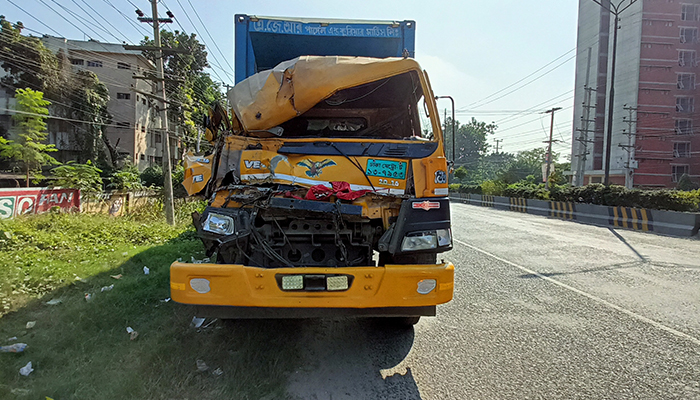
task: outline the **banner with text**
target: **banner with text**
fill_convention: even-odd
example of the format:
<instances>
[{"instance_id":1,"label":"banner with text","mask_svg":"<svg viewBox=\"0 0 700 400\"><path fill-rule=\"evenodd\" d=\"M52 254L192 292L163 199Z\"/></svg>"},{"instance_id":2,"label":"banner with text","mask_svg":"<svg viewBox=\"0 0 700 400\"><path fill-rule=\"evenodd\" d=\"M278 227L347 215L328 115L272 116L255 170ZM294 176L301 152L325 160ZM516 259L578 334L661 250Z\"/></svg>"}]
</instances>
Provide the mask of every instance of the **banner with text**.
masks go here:
<instances>
[{"instance_id":1,"label":"banner with text","mask_svg":"<svg viewBox=\"0 0 700 400\"><path fill-rule=\"evenodd\" d=\"M80 209L80 191L76 189L25 188L25 189L16 188L6 189L0 189L0 219L10 218L24 214L36 214L48 211L54 207L58 207L63 210Z\"/></svg>"}]
</instances>

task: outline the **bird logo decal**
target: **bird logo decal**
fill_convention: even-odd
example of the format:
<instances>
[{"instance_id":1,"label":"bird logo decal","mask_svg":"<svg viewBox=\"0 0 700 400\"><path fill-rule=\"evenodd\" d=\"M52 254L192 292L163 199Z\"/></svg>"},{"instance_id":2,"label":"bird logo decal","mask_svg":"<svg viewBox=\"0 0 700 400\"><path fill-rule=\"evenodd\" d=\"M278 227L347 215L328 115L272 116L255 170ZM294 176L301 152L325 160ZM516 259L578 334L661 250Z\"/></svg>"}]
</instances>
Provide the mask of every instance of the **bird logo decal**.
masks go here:
<instances>
[{"instance_id":1,"label":"bird logo decal","mask_svg":"<svg viewBox=\"0 0 700 400\"><path fill-rule=\"evenodd\" d=\"M324 161L316 162L309 159L306 159L296 164L302 166L309 169L305 171L306 175L312 178L318 177L322 173L322 169L329 166L333 166L337 165L333 160L327 159L322 160Z\"/></svg>"}]
</instances>

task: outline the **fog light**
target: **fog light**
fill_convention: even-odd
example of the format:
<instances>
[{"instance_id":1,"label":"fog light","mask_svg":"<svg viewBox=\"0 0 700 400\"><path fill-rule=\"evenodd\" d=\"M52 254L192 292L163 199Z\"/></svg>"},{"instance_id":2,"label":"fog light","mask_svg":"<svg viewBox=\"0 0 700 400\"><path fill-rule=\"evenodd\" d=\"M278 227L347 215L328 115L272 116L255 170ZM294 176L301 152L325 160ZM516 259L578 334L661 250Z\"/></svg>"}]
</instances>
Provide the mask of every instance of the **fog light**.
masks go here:
<instances>
[{"instance_id":1,"label":"fog light","mask_svg":"<svg viewBox=\"0 0 700 400\"><path fill-rule=\"evenodd\" d=\"M349 286L348 283L348 276L331 276L326 279L327 286L327 290L330 291L347 290Z\"/></svg>"},{"instance_id":2,"label":"fog light","mask_svg":"<svg viewBox=\"0 0 700 400\"><path fill-rule=\"evenodd\" d=\"M220 214L214 213L209 213L206 219L202 225L203 230L217 234L224 235L229 235L235 233L234 221L232 217Z\"/></svg>"},{"instance_id":3,"label":"fog light","mask_svg":"<svg viewBox=\"0 0 700 400\"><path fill-rule=\"evenodd\" d=\"M419 281L417 287L417 292L420 294L427 294L434 290L437 284L436 280L434 279L426 279Z\"/></svg>"},{"instance_id":4,"label":"fog light","mask_svg":"<svg viewBox=\"0 0 700 400\"><path fill-rule=\"evenodd\" d=\"M195 291L201 294L209 293L210 289L210 281L206 279L201 278L197 278L195 279L191 279L190 282L190 287Z\"/></svg>"},{"instance_id":5,"label":"fog light","mask_svg":"<svg viewBox=\"0 0 700 400\"><path fill-rule=\"evenodd\" d=\"M451 232L450 229L440 229L436 231L438 240L438 245L441 246L447 246L452 244Z\"/></svg>"},{"instance_id":6,"label":"fog light","mask_svg":"<svg viewBox=\"0 0 700 400\"><path fill-rule=\"evenodd\" d=\"M422 250L435 249L437 246L437 240L436 235L432 232L424 232L417 235L409 236L404 237L402 244L401 251L411 251Z\"/></svg>"},{"instance_id":7,"label":"fog light","mask_svg":"<svg viewBox=\"0 0 700 400\"><path fill-rule=\"evenodd\" d=\"M299 290L304 288L304 275L290 275L288 276L282 276L282 290Z\"/></svg>"}]
</instances>

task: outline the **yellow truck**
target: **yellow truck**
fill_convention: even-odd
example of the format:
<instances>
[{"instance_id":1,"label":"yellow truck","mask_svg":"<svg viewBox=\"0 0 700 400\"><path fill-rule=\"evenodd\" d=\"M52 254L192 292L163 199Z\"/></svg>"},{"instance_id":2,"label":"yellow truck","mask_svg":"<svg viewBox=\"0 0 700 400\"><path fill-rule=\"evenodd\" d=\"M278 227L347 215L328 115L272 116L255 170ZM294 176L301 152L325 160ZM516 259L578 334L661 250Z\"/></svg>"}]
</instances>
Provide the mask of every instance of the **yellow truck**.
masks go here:
<instances>
[{"instance_id":1,"label":"yellow truck","mask_svg":"<svg viewBox=\"0 0 700 400\"><path fill-rule=\"evenodd\" d=\"M190 194L203 193L210 201L205 211L192 217L212 263L174 262L169 270L172 300L196 307L195 315L228 318L296 318L350 316L383 317L404 325L415 324L421 316L436 316L436 306L453 299L454 266L436 256L452 248L452 239L444 139L429 78L416 61L407 57L381 58L334 56L302 56L281 63L269 70L259 72L238 83L229 93L230 114L220 106L214 106L207 121L207 136L215 150L208 156L186 155L184 185Z\"/></svg>"}]
</instances>

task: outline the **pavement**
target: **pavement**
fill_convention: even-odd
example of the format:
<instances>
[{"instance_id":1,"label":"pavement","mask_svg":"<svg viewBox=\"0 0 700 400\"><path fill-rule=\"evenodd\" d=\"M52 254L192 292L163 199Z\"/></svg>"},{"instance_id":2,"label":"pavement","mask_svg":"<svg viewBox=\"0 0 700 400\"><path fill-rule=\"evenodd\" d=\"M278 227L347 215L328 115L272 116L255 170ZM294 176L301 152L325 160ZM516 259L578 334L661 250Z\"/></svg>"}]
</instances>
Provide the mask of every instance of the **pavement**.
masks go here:
<instances>
[{"instance_id":1,"label":"pavement","mask_svg":"<svg viewBox=\"0 0 700 400\"><path fill-rule=\"evenodd\" d=\"M288 391L292 398L316 399L700 399L700 240L605 228L513 212L452 203L454 249L440 257L456 264L454 301L438 307L438 317L422 319L412 330L398 330L367 319L313 320L303 326L298 344L304 357L301 368L292 374Z\"/></svg>"}]
</instances>

